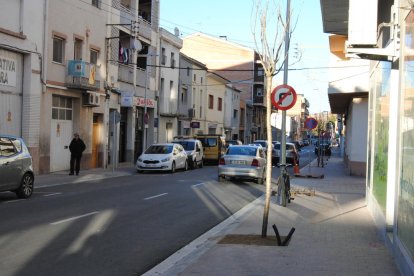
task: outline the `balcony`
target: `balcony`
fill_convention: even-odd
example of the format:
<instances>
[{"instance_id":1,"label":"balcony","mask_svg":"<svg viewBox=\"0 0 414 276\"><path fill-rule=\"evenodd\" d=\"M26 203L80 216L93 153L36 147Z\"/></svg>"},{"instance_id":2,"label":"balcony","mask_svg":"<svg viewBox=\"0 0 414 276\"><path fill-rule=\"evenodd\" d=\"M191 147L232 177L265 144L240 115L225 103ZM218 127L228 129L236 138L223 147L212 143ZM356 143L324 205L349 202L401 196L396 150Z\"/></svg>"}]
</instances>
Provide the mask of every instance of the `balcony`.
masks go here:
<instances>
[{"instance_id":1,"label":"balcony","mask_svg":"<svg viewBox=\"0 0 414 276\"><path fill-rule=\"evenodd\" d=\"M120 24L131 24L132 21L135 21L135 14L132 8L124 5L118 0L113 0L113 7L114 7L120 11ZM142 37L150 41L151 41L151 27L150 16L146 16L146 20L142 16L138 16L138 37Z\"/></svg>"},{"instance_id":2,"label":"balcony","mask_svg":"<svg viewBox=\"0 0 414 276\"><path fill-rule=\"evenodd\" d=\"M65 80L65 86L72 89L89 90L96 91L100 89L100 75L96 73L98 69L97 65L86 62L79 60L69 60L67 63L67 68L66 72L67 72Z\"/></svg>"},{"instance_id":3,"label":"balcony","mask_svg":"<svg viewBox=\"0 0 414 276\"><path fill-rule=\"evenodd\" d=\"M118 81L124 82L126 83L133 84L133 65L124 65L120 64L119 66L118 73ZM136 73L136 84L140 86L145 86L146 76L147 76L146 71L140 68L137 68ZM147 84L149 87L149 80L147 80Z\"/></svg>"}]
</instances>

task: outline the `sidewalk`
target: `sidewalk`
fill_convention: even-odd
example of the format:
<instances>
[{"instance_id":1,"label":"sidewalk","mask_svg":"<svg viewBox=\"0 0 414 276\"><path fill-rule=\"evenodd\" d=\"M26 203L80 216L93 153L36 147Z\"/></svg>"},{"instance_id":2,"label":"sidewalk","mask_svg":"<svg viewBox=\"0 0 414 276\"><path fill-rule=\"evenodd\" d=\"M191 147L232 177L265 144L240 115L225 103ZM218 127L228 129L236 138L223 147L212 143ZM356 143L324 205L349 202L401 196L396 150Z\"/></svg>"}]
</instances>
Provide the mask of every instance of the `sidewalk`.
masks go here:
<instances>
[{"instance_id":1,"label":"sidewalk","mask_svg":"<svg viewBox=\"0 0 414 276\"><path fill-rule=\"evenodd\" d=\"M372 218L365 204L365 178L347 176L342 159L334 155L329 160L325 168L311 167L311 174L316 175L324 174L324 179L308 178L295 178L291 180L294 189L315 189L315 195L298 194L286 208L276 204L276 199L272 197L267 234L269 239L276 236L271 225L276 224L281 235L285 237L292 227L297 228L288 246L228 244L219 243L226 235L235 234L260 236L263 216L264 197L260 198L174 254L144 275L256 275L400 275L384 243L379 237ZM303 174L308 175L308 168L303 168ZM316 166L315 162L311 165Z\"/></svg>"},{"instance_id":2,"label":"sidewalk","mask_svg":"<svg viewBox=\"0 0 414 276\"><path fill-rule=\"evenodd\" d=\"M79 176L73 175L68 175L70 171L61 171L53 173L48 174L44 174L35 176L35 188L54 186L75 183L79 183L87 181L98 180L109 178L131 175L136 174L134 164L128 163L121 163L114 171L111 167L106 169L100 168L93 169L87 170L81 170Z\"/></svg>"}]
</instances>

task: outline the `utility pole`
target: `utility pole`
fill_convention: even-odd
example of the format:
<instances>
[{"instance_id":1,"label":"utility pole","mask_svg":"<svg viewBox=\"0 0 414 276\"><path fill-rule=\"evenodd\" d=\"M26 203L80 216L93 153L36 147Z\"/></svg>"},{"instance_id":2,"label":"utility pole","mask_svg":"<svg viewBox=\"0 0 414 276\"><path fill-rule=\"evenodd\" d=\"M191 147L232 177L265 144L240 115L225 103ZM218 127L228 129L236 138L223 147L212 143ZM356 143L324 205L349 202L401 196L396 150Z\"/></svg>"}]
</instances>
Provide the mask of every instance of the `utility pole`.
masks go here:
<instances>
[{"instance_id":1,"label":"utility pole","mask_svg":"<svg viewBox=\"0 0 414 276\"><path fill-rule=\"evenodd\" d=\"M283 84L287 85L288 79L288 66L289 58L290 30L290 0L287 0L286 17L285 41L285 52L284 67ZM281 140L281 164L286 164L286 111L282 109ZM282 206L286 206L286 197L282 196ZM280 174L282 177L283 170L285 169L282 165L280 168Z\"/></svg>"}]
</instances>

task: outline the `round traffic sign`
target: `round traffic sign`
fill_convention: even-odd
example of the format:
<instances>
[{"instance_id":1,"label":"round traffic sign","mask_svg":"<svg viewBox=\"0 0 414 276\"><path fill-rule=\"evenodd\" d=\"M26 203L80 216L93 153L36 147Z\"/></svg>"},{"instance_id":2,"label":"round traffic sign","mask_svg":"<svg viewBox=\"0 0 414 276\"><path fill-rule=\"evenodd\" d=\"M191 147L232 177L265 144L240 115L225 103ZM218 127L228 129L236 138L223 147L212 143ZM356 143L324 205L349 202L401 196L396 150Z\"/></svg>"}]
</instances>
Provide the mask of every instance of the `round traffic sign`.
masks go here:
<instances>
[{"instance_id":1,"label":"round traffic sign","mask_svg":"<svg viewBox=\"0 0 414 276\"><path fill-rule=\"evenodd\" d=\"M317 120L311 117L310 117L306 119L304 123L304 127L309 130L315 129L318 124Z\"/></svg>"},{"instance_id":2,"label":"round traffic sign","mask_svg":"<svg viewBox=\"0 0 414 276\"><path fill-rule=\"evenodd\" d=\"M295 105L297 97L295 90L290 86L285 84L278 86L274 88L271 95L272 105L276 108L280 110L287 110L291 108Z\"/></svg>"}]
</instances>

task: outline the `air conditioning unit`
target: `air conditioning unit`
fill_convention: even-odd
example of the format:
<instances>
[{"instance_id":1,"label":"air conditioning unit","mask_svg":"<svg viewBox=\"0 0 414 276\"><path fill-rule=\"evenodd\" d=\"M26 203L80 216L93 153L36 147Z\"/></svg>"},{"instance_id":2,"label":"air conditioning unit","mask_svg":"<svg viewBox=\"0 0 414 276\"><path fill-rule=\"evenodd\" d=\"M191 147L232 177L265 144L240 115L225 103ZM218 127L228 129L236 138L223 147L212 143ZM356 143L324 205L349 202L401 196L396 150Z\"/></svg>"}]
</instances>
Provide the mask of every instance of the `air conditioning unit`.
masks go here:
<instances>
[{"instance_id":1,"label":"air conditioning unit","mask_svg":"<svg viewBox=\"0 0 414 276\"><path fill-rule=\"evenodd\" d=\"M95 107L100 106L100 93L93 92L89 91L88 91L83 94L83 105L86 106Z\"/></svg>"},{"instance_id":2,"label":"air conditioning unit","mask_svg":"<svg viewBox=\"0 0 414 276\"><path fill-rule=\"evenodd\" d=\"M188 117L190 118L194 118L195 116L195 109L194 108L190 108L189 110L188 108Z\"/></svg>"}]
</instances>

